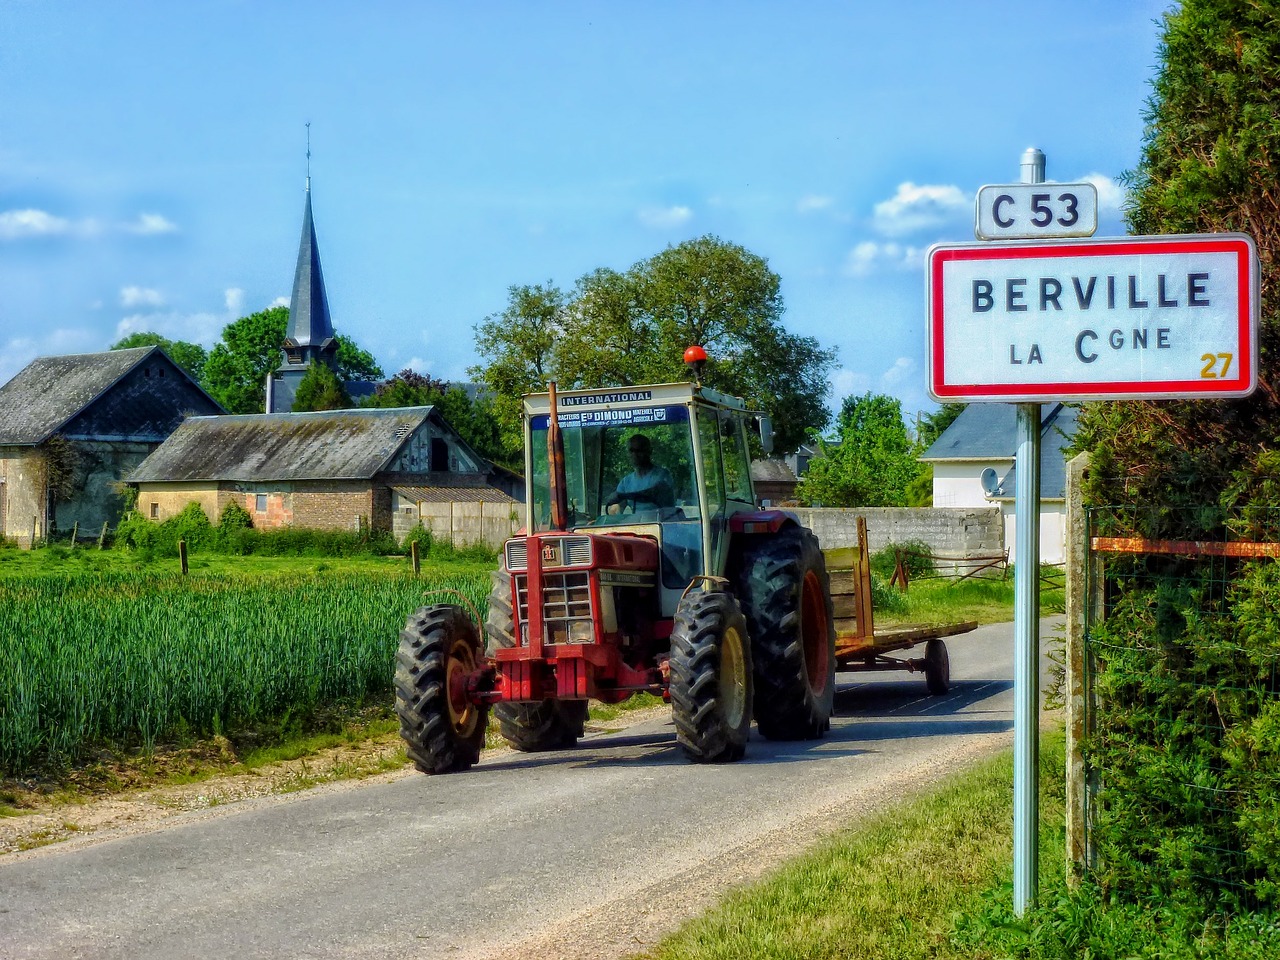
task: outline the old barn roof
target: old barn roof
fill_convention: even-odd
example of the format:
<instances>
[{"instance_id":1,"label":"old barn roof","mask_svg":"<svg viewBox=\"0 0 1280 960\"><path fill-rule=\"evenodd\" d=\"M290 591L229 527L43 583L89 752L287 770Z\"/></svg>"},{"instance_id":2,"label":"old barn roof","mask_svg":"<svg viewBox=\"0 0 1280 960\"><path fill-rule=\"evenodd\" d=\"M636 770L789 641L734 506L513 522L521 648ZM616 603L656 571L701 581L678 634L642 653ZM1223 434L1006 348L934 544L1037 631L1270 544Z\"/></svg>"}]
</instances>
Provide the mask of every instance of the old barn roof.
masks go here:
<instances>
[{"instance_id":1,"label":"old barn roof","mask_svg":"<svg viewBox=\"0 0 1280 960\"><path fill-rule=\"evenodd\" d=\"M88 354L42 357L34 360L0 388L0 445L35 445L43 442L101 397L158 347L141 347Z\"/></svg>"},{"instance_id":2,"label":"old barn roof","mask_svg":"<svg viewBox=\"0 0 1280 960\"><path fill-rule=\"evenodd\" d=\"M483 482L459 484L457 478L451 478L449 486L393 486L392 490L401 497L411 502L467 502L516 503L515 499L505 492Z\"/></svg>"},{"instance_id":3,"label":"old barn roof","mask_svg":"<svg viewBox=\"0 0 1280 960\"><path fill-rule=\"evenodd\" d=\"M342 479L370 479L389 464L406 441L433 414L433 406L418 407L189 418L126 479L130 482L187 481L242 481Z\"/></svg>"}]
</instances>

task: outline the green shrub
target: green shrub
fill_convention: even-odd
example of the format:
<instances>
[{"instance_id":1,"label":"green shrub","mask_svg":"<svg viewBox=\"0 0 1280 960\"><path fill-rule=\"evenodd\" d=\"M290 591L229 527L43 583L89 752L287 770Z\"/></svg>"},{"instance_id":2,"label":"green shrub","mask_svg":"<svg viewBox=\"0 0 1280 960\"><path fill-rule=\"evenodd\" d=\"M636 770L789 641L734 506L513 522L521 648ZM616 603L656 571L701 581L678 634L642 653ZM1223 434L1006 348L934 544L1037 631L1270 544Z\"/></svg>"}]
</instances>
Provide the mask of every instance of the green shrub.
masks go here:
<instances>
[{"instance_id":1,"label":"green shrub","mask_svg":"<svg viewBox=\"0 0 1280 960\"><path fill-rule=\"evenodd\" d=\"M252 528L252 515L236 501L232 500L227 503L221 512L218 524L219 532L225 535L231 531L248 529Z\"/></svg>"},{"instance_id":2,"label":"green shrub","mask_svg":"<svg viewBox=\"0 0 1280 960\"><path fill-rule=\"evenodd\" d=\"M903 564L910 580L935 573L931 547L923 541L912 540L889 545L871 555L872 572L890 582L896 569L898 555L901 554Z\"/></svg>"}]
</instances>

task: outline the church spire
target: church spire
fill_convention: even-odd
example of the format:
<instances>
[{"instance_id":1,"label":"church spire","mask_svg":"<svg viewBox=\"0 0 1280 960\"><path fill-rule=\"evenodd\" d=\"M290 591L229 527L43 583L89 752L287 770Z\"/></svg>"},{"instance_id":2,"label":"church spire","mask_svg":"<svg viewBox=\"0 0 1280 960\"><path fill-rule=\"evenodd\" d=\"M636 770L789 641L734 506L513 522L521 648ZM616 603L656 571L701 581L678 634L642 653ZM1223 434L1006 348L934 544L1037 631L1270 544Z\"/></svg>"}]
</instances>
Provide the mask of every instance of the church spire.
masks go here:
<instances>
[{"instance_id":1,"label":"church spire","mask_svg":"<svg viewBox=\"0 0 1280 960\"><path fill-rule=\"evenodd\" d=\"M303 348L304 363L313 359L327 359L324 355L337 347L333 344L334 332L329 311L312 215L310 164L310 122L307 126L307 168L304 216L290 307L286 344L286 367L298 348Z\"/></svg>"}]
</instances>

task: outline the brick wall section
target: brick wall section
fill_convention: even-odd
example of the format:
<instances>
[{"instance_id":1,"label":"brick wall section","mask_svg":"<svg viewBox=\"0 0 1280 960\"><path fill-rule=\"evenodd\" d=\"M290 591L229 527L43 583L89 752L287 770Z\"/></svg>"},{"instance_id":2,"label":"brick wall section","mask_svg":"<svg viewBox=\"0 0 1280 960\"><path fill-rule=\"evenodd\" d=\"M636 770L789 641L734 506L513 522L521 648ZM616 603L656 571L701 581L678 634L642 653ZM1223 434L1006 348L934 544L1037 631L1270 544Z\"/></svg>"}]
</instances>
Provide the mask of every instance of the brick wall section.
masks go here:
<instances>
[{"instance_id":1,"label":"brick wall section","mask_svg":"<svg viewBox=\"0 0 1280 960\"><path fill-rule=\"evenodd\" d=\"M856 546L856 516L866 516L870 551L874 553L889 544L916 541L925 542L936 553L949 556L986 556L1002 553L1005 548L1003 523L999 507L984 508L790 508L806 526L813 530L824 548Z\"/></svg>"}]
</instances>

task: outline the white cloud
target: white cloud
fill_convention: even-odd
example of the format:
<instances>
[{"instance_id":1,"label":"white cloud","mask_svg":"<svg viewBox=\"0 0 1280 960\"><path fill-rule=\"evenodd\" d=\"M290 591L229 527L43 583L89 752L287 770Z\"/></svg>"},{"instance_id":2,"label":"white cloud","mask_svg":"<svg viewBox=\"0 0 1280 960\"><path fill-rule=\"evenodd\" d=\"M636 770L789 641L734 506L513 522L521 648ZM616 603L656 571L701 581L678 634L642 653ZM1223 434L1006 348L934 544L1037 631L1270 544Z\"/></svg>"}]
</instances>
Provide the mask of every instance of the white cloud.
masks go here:
<instances>
[{"instance_id":1,"label":"white cloud","mask_svg":"<svg viewBox=\"0 0 1280 960\"><path fill-rule=\"evenodd\" d=\"M242 289L233 287L226 290L224 294L224 300L227 312L239 316L242 310L244 303L244 292Z\"/></svg>"},{"instance_id":2,"label":"white cloud","mask_svg":"<svg viewBox=\"0 0 1280 960\"><path fill-rule=\"evenodd\" d=\"M17 240L37 237L60 236L75 236L93 238L111 232L120 232L141 235L152 235L174 232L179 228L160 214L141 213L134 221L112 224L108 224L98 218L88 217L78 220L73 220L35 209L0 211L0 240Z\"/></svg>"},{"instance_id":3,"label":"white cloud","mask_svg":"<svg viewBox=\"0 0 1280 960\"><path fill-rule=\"evenodd\" d=\"M648 227L664 229L676 227L683 225L691 220L694 212L687 206L677 205L665 208L648 207L641 209L638 213L638 218L643 225Z\"/></svg>"},{"instance_id":4,"label":"white cloud","mask_svg":"<svg viewBox=\"0 0 1280 960\"><path fill-rule=\"evenodd\" d=\"M843 273L848 276L864 276L882 270L903 270L920 269L923 265L923 248L905 245L894 242L882 243L866 241L856 245L846 258Z\"/></svg>"},{"instance_id":5,"label":"white cloud","mask_svg":"<svg viewBox=\"0 0 1280 960\"><path fill-rule=\"evenodd\" d=\"M899 357L890 368L883 372L880 378L881 386L887 390L894 388L913 378L919 379L919 366L915 359L908 357Z\"/></svg>"},{"instance_id":6,"label":"white cloud","mask_svg":"<svg viewBox=\"0 0 1280 960\"><path fill-rule=\"evenodd\" d=\"M290 297L279 296L272 301L268 306L268 309L278 307L289 307L291 303Z\"/></svg>"},{"instance_id":7,"label":"white cloud","mask_svg":"<svg viewBox=\"0 0 1280 960\"><path fill-rule=\"evenodd\" d=\"M35 358L41 356L52 356L90 352L100 348L95 346L101 332L82 328L55 328L35 337L12 338L0 344L0 385L4 384Z\"/></svg>"},{"instance_id":8,"label":"white cloud","mask_svg":"<svg viewBox=\"0 0 1280 960\"><path fill-rule=\"evenodd\" d=\"M911 182L900 183L895 196L874 206L873 223L878 231L888 236L901 236L941 225L955 219L961 213L970 213L973 199L954 185L917 185Z\"/></svg>"},{"instance_id":9,"label":"white cloud","mask_svg":"<svg viewBox=\"0 0 1280 960\"><path fill-rule=\"evenodd\" d=\"M160 214L148 213L139 213L137 218L133 221L121 224L120 229L125 232L141 235L153 235L177 232L178 228L175 224Z\"/></svg>"},{"instance_id":10,"label":"white cloud","mask_svg":"<svg viewBox=\"0 0 1280 960\"><path fill-rule=\"evenodd\" d=\"M64 235L71 231L73 225L67 219L55 216L44 211L33 209L7 211L0 213L0 240L14 240L32 237Z\"/></svg>"},{"instance_id":11,"label":"white cloud","mask_svg":"<svg viewBox=\"0 0 1280 960\"><path fill-rule=\"evenodd\" d=\"M1098 194L1099 217L1108 216L1120 216L1123 212L1123 207L1127 197L1127 190L1114 179L1104 174L1094 172L1087 174L1081 178L1082 182L1088 182L1094 185Z\"/></svg>"},{"instance_id":12,"label":"white cloud","mask_svg":"<svg viewBox=\"0 0 1280 960\"><path fill-rule=\"evenodd\" d=\"M164 306L165 302L163 295L157 290L149 288L143 288L136 286L128 286L121 289L120 294L120 306L130 309L141 307L149 307L158 308Z\"/></svg>"},{"instance_id":13,"label":"white cloud","mask_svg":"<svg viewBox=\"0 0 1280 960\"><path fill-rule=\"evenodd\" d=\"M825 210L830 208L835 201L831 196L811 195L803 196L797 203L797 211L802 214L815 212Z\"/></svg>"},{"instance_id":14,"label":"white cloud","mask_svg":"<svg viewBox=\"0 0 1280 960\"><path fill-rule=\"evenodd\" d=\"M832 390L832 395L838 407L843 398L866 393L870 385L870 380L865 374L844 368L841 368L833 373L830 379Z\"/></svg>"}]
</instances>

